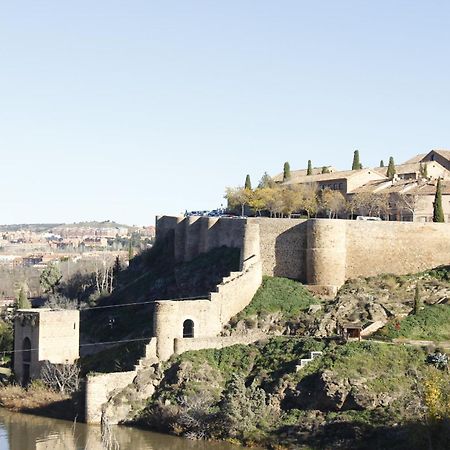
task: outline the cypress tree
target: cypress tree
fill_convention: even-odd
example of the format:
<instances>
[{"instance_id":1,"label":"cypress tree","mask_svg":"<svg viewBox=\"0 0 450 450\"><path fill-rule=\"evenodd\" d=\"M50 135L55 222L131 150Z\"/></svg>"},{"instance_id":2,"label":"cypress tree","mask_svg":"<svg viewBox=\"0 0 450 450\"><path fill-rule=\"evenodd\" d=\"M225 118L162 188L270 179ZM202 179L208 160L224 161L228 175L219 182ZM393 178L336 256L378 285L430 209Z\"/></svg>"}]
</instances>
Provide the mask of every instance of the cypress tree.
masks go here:
<instances>
[{"instance_id":1,"label":"cypress tree","mask_svg":"<svg viewBox=\"0 0 450 450\"><path fill-rule=\"evenodd\" d=\"M419 283L417 283L416 286L415 290L414 303L413 311L414 315L417 315L419 313L421 301L420 303L420 290Z\"/></svg>"},{"instance_id":2,"label":"cypress tree","mask_svg":"<svg viewBox=\"0 0 450 450\"><path fill-rule=\"evenodd\" d=\"M380 167L385 167L384 162L382 159L380 162Z\"/></svg>"},{"instance_id":3,"label":"cypress tree","mask_svg":"<svg viewBox=\"0 0 450 450\"><path fill-rule=\"evenodd\" d=\"M352 166L352 170L357 170L363 167L361 167L361 166L359 154L359 150L355 150L354 153Z\"/></svg>"},{"instance_id":4,"label":"cypress tree","mask_svg":"<svg viewBox=\"0 0 450 450\"><path fill-rule=\"evenodd\" d=\"M393 179L396 172L395 167L394 160L392 156L389 158L389 162L387 171L386 175L389 179Z\"/></svg>"},{"instance_id":5,"label":"cypress tree","mask_svg":"<svg viewBox=\"0 0 450 450\"><path fill-rule=\"evenodd\" d=\"M134 250L133 248L131 239L129 240L128 253L128 260L130 261L134 256Z\"/></svg>"},{"instance_id":6,"label":"cypress tree","mask_svg":"<svg viewBox=\"0 0 450 450\"><path fill-rule=\"evenodd\" d=\"M307 173L307 175L312 175L312 165L311 160L308 160Z\"/></svg>"},{"instance_id":7,"label":"cypress tree","mask_svg":"<svg viewBox=\"0 0 450 450\"><path fill-rule=\"evenodd\" d=\"M291 177L290 167L289 162L285 162L284 164L283 171L283 181L286 181L290 179Z\"/></svg>"},{"instance_id":8,"label":"cypress tree","mask_svg":"<svg viewBox=\"0 0 450 450\"><path fill-rule=\"evenodd\" d=\"M18 295L17 302L17 308L20 309L27 309L31 308L31 304L23 287L22 287Z\"/></svg>"},{"instance_id":9,"label":"cypress tree","mask_svg":"<svg viewBox=\"0 0 450 450\"><path fill-rule=\"evenodd\" d=\"M245 180L245 189L249 189L250 190L252 189L251 184L250 176L251 175L247 174Z\"/></svg>"},{"instance_id":10,"label":"cypress tree","mask_svg":"<svg viewBox=\"0 0 450 450\"><path fill-rule=\"evenodd\" d=\"M438 179L434 203L433 216L433 222L445 222L442 204L442 198L441 181L442 180Z\"/></svg>"},{"instance_id":11,"label":"cypress tree","mask_svg":"<svg viewBox=\"0 0 450 450\"><path fill-rule=\"evenodd\" d=\"M428 178L428 172L427 165L425 164L420 163L420 169L419 167L420 176L423 178Z\"/></svg>"}]
</instances>

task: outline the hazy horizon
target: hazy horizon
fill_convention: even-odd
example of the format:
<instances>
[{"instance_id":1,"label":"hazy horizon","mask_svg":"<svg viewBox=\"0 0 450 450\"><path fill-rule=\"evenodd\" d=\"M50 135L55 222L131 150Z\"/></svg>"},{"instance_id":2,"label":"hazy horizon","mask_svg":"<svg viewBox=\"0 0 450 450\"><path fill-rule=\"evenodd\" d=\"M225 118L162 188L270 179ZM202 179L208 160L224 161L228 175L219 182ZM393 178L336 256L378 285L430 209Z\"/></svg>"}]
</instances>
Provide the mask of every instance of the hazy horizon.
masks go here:
<instances>
[{"instance_id":1,"label":"hazy horizon","mask_svg":"<svg viewBox=\"0 0 450 450\"><path fill-rule=\"evenodd\" d=\"M3 189L1 223L45 223L111 219L124 224L152 225L156 215L220 207L226 186L242 185L248 172L254 185L265 171L273 175L280 172L285 161L289 161L292 170L305 167L309 158L315 166L332 165L339 169L350 169L354 149L359 149L363 166L372 167L392 155L398 163L435 148L450 148L448 68L450 3L442 1L427 3L416 1L282 1L238 2L176 1L164 3L135 0L66 3L48 0L40 2L25 1L5 3L0 10L0 53L3 63L0 75L0 153L4 167L0 185Z\"/></svg>"}]
</instances>

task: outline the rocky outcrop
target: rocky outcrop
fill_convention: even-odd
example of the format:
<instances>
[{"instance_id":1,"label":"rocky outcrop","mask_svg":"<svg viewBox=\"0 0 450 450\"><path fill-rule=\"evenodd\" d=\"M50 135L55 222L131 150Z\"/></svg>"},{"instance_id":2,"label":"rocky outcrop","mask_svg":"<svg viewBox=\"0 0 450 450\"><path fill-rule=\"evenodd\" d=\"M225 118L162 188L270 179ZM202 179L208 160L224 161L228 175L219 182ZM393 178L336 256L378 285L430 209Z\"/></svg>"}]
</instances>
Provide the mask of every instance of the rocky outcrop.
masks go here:
<instances>
[{"instance_id":1,"label":"rocky outcrop","mask_svg":"<svg viewBox=\"0 0 450 450\"><path fill-rule=\"evenodd\" d=\"M423 304L433 304L445 302L450 298L450 288L447 283L443 282L427 274L411 276L403 276L385 275L377 277L349 281L342 287L335 299L326 306L323 318L311 328L311 334L318 336L329 336L337 333L338 323L349 322L358 322L364 324L376 322L386 322L390 319L397 317L404 317L413 310L416 284L420 284L420 299Z\"/></svg>"},{"instance_id":2,"label":"rocky outcrop","mask_svg":"<svg viewBox=\"0 0 450 450\"><path fill-rule=\"evenodd\" d=\"M285 402L291 407L308 410L318 410L323 412L332 411L361 410L369 410L390 405L397 398L391 393L376 393L367 385L368 380L362 377L358 378L345 378L339 377L336 373L331 370L325 370L305 378L294 388L287 389L286 393Z\"/></svg>"},{"instance_id":3,"label":"rocky outcrop","mask_svg":"<svg viewBox=\"0 0 450 450\"><path fill-rule=\"evenodd\" d=\"M132 383L125 388L114 395L103 405L102 412L102 420L110 424L117 424L126 422L132 419L138 412L144 408L149 398L153 395L163 376L163 372L161 368L161 364L158 363L148 367L143 367L138 372Z\"/></svg>"}]
</instances>

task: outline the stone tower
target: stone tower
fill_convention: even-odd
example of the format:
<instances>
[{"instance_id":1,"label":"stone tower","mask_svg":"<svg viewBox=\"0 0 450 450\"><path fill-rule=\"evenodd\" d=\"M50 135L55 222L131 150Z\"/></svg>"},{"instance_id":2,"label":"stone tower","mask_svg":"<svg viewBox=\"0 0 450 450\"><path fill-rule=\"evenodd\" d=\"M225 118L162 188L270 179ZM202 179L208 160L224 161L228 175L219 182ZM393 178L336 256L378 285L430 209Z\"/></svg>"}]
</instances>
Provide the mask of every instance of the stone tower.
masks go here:
<instances>
[{"instance_id":1,"label":"stone tower","mask_svg":"<svg viewBox=\"0 0 450 450\"><path fill-rule=\"evenodd\" d=\"M27 309L18 310L14 323L14 372L17 381L22 384L26 384L31 380L39 378L42 364L46 361L55 364L61 364L74 363L79 357L79 310Z\"/></svg>"}]
</instances>

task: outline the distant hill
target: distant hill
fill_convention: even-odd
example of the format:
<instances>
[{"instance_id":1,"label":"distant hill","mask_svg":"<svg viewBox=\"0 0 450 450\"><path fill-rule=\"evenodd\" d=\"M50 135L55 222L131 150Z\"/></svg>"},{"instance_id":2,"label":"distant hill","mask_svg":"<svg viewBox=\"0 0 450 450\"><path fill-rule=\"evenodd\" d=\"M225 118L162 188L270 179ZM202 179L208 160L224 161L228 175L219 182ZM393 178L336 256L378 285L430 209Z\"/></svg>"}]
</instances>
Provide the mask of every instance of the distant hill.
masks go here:
<instances>
[{"instance_id":1,"label":"distant hill","mask_svg":"<svg viewBox=\"0 0 450 450\"><path fill-rule=\"evenodd\" d=\"M43 232L48 231L56 227L64 225L63 223L54 223L50 224L16 224L0 225L0 231L7 231L12 232L20 230L28 230L34 232Z\"/></svg>"},{"instance_id":2,"label":"distant hill","mask_svg":"<svg viewBox=\"0 0 450 450\"><path fill-rule=\"evenodd\" d=\"M12 232L20 230L26 230L34 232L41 232L50 231L55 228L65 226L63 227L92 228L111 228L122 227L131 228L131 225L125 225L114 222L115 221L105 220L107 221L102 221L76 222L68 224L66 223L53 223L31 224L16 224L0 225L0 232L4 232L7 231Z\"/></svg>"}]
</instances>

